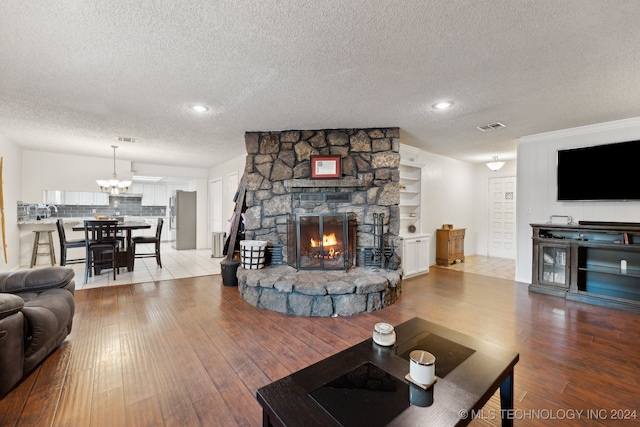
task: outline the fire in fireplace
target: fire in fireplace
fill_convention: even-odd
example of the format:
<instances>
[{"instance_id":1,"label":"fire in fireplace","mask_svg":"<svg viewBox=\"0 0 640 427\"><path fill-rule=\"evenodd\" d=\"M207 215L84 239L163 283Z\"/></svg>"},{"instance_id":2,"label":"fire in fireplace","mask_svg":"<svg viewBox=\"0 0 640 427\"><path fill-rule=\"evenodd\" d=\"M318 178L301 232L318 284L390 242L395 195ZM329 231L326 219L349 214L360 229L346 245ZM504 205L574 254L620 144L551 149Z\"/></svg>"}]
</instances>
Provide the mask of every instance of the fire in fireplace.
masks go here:
<instances>
[{"instance_id":1,"label":"fire in fireplace","mask_svg":"<svg viewBox=\"0 0 640 427\"><path fill-rule=\"evenodd\" d=\"M302 269L347 270L356 264L356 226L355 213L302 213L288 215L288 264L295 268Z\"/></svg>"}]
</instances>

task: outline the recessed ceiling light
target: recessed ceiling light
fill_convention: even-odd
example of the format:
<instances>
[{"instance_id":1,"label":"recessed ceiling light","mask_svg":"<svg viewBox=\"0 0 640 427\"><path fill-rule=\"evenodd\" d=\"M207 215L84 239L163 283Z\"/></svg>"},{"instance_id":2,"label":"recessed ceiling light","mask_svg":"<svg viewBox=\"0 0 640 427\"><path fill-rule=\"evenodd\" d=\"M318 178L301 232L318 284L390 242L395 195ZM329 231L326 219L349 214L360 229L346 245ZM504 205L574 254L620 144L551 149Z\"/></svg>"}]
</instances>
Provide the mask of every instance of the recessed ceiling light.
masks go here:
<instances>
[{"instance_id":1,"label":"recessed ceiling light","mask_svg":"<svg viewBox=\"0 0 640 427\"><path fill-rule=\"evenodd\" d=\"M190 105L189 108L197 112L203 113L208 111L209 109L209 108L203 105L197 104L193 104L195 105Z\"/></svg>"},{"instance_id":2,"label":"recessed ceiling light","mask_svg":"<svg viewBox=\"0 0 640 427\"><path fill-rule=\"evenodd\" d=\"M451 101L441 101L431 106L436 109L441 110L447 109L453 106L455 104Z\"/></svg>"}]
</instances>

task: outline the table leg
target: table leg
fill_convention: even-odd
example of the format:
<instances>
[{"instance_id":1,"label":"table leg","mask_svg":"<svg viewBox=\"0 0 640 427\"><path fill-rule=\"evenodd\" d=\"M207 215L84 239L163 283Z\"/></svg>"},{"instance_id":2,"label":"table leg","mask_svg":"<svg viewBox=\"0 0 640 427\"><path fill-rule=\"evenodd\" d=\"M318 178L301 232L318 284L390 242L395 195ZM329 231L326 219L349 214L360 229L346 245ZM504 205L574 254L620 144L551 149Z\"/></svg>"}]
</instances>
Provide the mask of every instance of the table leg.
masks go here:
<instances>
[{"instance_id":1,"label":"table leg","mask_svg":"<svg viewBox=\"0 0 640 427\"><path fill-rule=\"evenodd\" d=\"M271 424L269 416L267 412L263 408L263 424L262 422L263 427L273 427L273 425Z\"/></svg>"},{"instance_id":2,"label":"table leg","mask_svg":"<svg viewBox=\"0 0 640 427\"><path fill-rule=\"evenodd\" d=\"M503 382L500 387L500 400L501 404L502 426L505 427L512 427L513 425L514 392L514 385L513 381L514 373L513 368L507 377Z\"/></svg>"},{"instance_id":3,"label":"table leg","mask_svg":"<svg viewBox=\"0 0 640 427\"><path fill-rule=\"evenodd\" d=\"M133 259L134 255L132 245L132 230L128 229L127 231L126 229L126 238L127 246L126 250L127 256L127 271L133 271L134 269L134 264Z\"/></svg>"}]
</instances>

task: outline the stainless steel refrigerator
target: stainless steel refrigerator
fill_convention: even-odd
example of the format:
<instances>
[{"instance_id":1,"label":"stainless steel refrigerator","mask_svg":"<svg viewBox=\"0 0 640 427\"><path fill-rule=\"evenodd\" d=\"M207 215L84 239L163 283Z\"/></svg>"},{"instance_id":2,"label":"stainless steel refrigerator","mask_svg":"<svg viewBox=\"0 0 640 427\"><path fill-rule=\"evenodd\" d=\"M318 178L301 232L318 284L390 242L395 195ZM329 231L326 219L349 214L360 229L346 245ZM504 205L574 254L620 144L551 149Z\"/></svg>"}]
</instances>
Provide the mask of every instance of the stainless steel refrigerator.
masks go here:
<instances>
[{"instance_id":1,"label":"stainless steel refrigerator","mask_svg":"<svg viewBox=\"0 0 640 427\"><path fill-rule=\"evenodd\" d=\"M178 190L173 192L170 201L170 216L169 227L171 234L171 244L176 250L191 249L196 249L196 191L186 191Z\"/></svg>"}]
</instances>

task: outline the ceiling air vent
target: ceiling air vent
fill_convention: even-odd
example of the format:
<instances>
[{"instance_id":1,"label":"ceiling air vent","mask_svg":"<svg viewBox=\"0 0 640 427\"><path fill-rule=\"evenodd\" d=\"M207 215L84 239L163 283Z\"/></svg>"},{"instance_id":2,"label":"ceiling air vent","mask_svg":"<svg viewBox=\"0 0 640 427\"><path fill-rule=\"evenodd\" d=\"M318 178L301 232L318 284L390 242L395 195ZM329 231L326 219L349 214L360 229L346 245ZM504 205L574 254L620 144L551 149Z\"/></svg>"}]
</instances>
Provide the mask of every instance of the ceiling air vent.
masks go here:
<instances>
[{"instance_id":1,"label":"ceiling air vent","mask_svg":"<svg viewBox=\"0 0 640 427\"><path fill-rule=\"evenodd\" d=\"M506 127L505 125L499 122L496 122L485 125L480 126L476 127L481 131L486 132Z\"/></svg>"},{"instance_id":2,"label":"ceiling air vent","mask_svg":"<svg viewBox=\"0 0 640 427\"><path fill-rule=\"evenodd\" d=\"M135 138L129 137L124 137L120 136L117 138L119 142L135 143Z\"/></svg>"}]
</instances>

